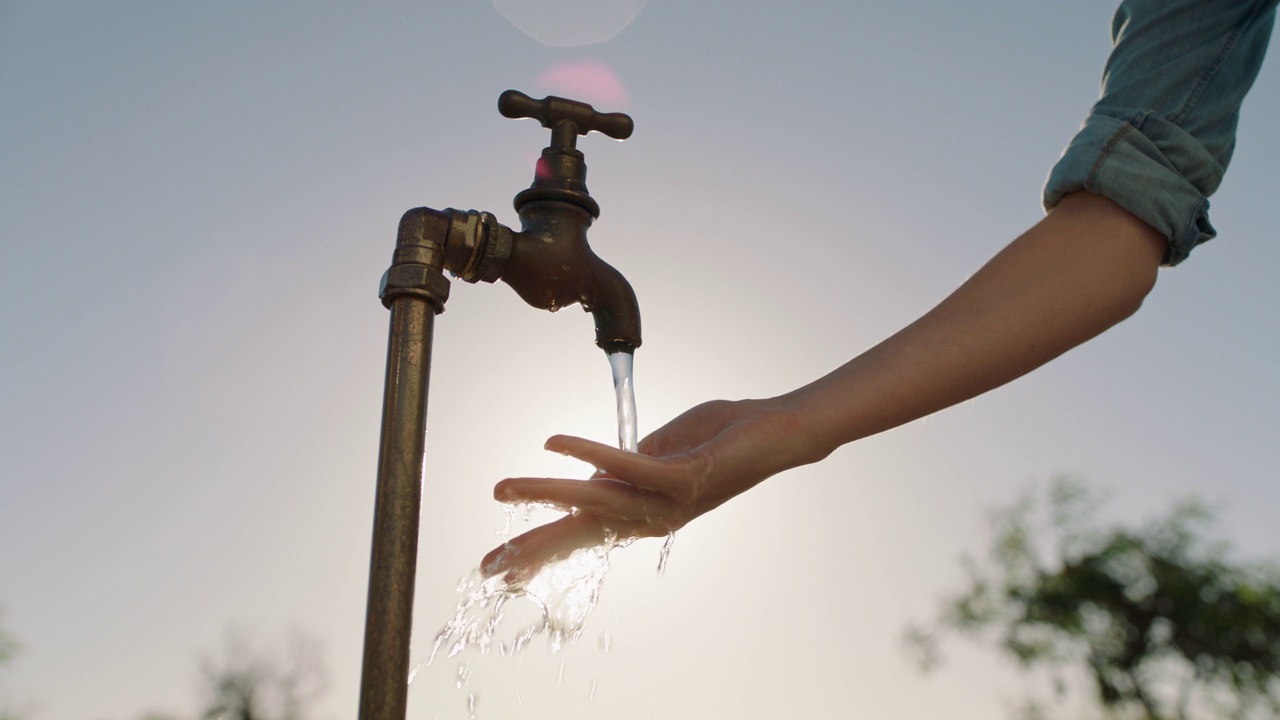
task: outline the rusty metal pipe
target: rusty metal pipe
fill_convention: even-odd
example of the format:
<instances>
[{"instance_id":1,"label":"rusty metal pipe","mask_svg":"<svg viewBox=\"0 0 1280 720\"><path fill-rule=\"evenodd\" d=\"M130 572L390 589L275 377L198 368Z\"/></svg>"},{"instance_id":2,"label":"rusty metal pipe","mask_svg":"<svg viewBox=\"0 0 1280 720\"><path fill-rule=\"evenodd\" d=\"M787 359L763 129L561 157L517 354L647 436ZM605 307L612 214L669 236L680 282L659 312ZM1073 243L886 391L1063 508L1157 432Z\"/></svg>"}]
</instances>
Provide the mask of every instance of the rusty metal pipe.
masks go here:
<instances>
[{"instance_id":1,"label":"rusty metal pipe","mask_svg":"<svg viewBox=\"0 0 1280 720\"><path fill-rule=\"evenodd\" d=\"M431 350L435 315L442 311L450 287L442 272L442 244L450 225L449 215L421 207L406 213L401 222L393 264L384 276L380 296L391 311L379 454L359 712L359 720L404 720L407 707L408 672L419 525Z\"/></svg>"},{"instance_id":2,"label":"rusty metal pipe","mask_svg":"<svg viewBox=\"0 0 1280 720\"><path fill-rule=\"evenodd\" d=\"M429 370L435 311L425 300L403 296L392 303L378 470L359 716L360 720L402 720L406 713L409 654L420 512Z\"/></svg>"}]
</instances>

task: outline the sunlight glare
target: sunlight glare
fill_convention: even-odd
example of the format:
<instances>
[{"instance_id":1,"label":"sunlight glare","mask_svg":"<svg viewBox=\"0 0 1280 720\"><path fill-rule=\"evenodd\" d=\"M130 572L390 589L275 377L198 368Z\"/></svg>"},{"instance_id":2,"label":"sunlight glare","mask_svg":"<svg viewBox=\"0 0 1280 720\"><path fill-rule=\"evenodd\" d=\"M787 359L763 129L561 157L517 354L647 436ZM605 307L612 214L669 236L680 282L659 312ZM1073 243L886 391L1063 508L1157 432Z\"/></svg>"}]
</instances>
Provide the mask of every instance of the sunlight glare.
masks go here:
<instances>
[{"instance_id":1,"label":"sunlight glare","mask_svg":"<svg viewBox=\"0 0 1280 720\"><path fill-rule=\"evenodd\" d=\"M629 98L626 89L610 65L599 61L587 60L575 62L569 61L558 63L541 73L536 82L537 87L544 93L588 103L602 112L612 112L629 109Z\"/></svg>"}]
</instances>

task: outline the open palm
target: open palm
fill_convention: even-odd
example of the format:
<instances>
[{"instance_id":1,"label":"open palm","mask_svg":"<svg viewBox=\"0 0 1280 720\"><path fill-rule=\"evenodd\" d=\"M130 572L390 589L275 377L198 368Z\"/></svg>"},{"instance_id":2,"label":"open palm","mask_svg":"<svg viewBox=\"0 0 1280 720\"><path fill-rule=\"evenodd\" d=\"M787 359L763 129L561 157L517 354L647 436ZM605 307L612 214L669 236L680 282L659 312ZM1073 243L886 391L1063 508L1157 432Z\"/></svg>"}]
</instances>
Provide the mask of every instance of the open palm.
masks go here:
<instances>
[{"instance_id":1,"label":"open palm","mask_svg":"<svg viewBox=\"0 0 1280 720\"><path fill-rule=\"evenodd\" d=\"M679 529L693 519L778 472L819 458L805 458L795 439L804 435L797 431L795 416L775 401L712 401L692 408L640 441L638 453L629 453L607 445L572 436L553 436L544 447L589 463L598 469L588 480L522 477L503 480L494 487L494 498L502 502L547 504L566 510L566 516L513 538L484 557L481 567L486 576L507 572L527 576L547 563L562 559L577 549L596 546L609 540L661 536Z\"/></svg>"}]
</instances>

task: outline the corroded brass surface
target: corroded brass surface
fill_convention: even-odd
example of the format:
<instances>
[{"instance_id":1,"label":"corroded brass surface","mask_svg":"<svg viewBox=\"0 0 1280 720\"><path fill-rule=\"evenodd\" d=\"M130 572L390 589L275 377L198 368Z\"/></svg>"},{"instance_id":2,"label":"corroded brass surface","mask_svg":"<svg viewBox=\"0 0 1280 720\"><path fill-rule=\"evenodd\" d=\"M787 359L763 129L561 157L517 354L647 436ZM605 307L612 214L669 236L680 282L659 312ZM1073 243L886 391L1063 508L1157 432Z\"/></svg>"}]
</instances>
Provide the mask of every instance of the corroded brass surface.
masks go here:
<instances>
[{"instance_id":1,"label":"corroded brass surface","mask_svg":"<svg viewBox=\"0 0 1280 720\"><path fill-rule=\"evenodd\" d=\"M406 711L408 666L421 498L423 460L431 346L435 312L428 302L410 295L392 301L385 393L382 417L361 691L359 720L403 720Z\"/></svg>"}]
</instances>

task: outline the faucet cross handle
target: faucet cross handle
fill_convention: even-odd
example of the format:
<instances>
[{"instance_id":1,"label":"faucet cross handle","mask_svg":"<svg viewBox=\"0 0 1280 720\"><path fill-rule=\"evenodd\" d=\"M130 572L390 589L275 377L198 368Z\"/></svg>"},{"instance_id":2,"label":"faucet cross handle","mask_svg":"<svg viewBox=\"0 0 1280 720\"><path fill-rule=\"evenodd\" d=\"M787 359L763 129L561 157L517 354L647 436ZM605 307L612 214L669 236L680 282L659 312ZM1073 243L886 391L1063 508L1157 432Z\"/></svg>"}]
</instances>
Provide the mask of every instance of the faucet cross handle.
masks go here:
<instances>
[{"instance_id":1,"label":"faucet cross handle","mask_svg":"<svg viewBox=\"0 0 1280 720\"><path fill-rule=\"evenodd\" d=\"M599 113L588 104L554 96L536 100L516 90L507 90L501 94L498 103L499 112L505 117L515 119L526 118L538 120L544 127L553 130L553 145L573 147L577 135L584 135L595 130L619 141L630 137L635 127L631 117L623 113Z\"/></svg>"}]
</instances>

